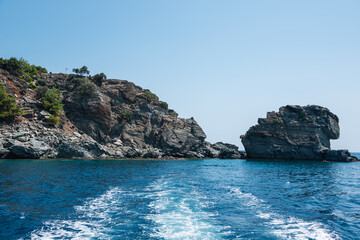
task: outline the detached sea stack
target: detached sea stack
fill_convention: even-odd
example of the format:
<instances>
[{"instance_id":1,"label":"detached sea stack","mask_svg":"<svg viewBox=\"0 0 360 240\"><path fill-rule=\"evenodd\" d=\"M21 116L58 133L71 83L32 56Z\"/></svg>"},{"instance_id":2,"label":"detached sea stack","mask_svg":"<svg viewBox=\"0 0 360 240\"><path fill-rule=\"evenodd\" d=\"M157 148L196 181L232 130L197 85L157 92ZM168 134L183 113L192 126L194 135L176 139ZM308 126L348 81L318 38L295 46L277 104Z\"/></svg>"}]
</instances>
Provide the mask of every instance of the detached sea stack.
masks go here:
<instances>
[{"instance_id":1,"label":"detached sea stack","mask_svg":"<svg viewBox=\"0 0 360 240\"><path fill-rule=\"evenodd\" d=\"M351 156L348 150L330 150L330 139L338 139L340 135L339 121L338 117L326 108L314 105L308 106L287 106L279 108L279 112L271 112L267 113L267 117L258 119L258 124L250 128L245 135L241 136L242 142L245 148L248 159L264 159L287 160L307 160L330 161L342 161L346 162L359 160Z\"/></svg>"}]
</instances>

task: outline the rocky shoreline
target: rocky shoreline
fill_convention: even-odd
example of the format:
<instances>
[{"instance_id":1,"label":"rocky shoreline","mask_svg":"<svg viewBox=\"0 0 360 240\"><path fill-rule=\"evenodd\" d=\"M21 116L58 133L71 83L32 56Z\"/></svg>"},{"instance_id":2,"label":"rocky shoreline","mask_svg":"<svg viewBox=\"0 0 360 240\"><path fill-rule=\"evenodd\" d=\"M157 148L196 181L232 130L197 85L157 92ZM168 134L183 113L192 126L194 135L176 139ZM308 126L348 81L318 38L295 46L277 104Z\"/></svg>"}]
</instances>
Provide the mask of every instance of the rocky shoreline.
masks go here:
<instances>
[{"instance_id":1,"label":"rocky shoreline","mask_svg":"<svg viewBox=\"0 0 360 240\"><path fill-rule=\"evenodd\" d=\"M279 112L268 113L267 118L259 119L258 124L250 129L241 139L247 153L240 152L237 146L220 142L213 144L206 141L206 134L193 118L181 118L152 92L125 80L109 79L102 73L91 76L85 66L80 69L74 69L75 74L53 74L38 66L30 65L24 60L11 59L5 60L0 58L0 85L1 89L0 114L0 158L51 159L55 158L118 159L197 159L210 158L233 159L272 159L334 161L357 161L347 150L330 150L330 139L339 138L338 118L327 109L317 106L288 106L280 108Z\"/></svg>"},{"instance_id":2,"label":"rocky shoreline","mask_svg":"<svg viewBox=\"0 0 360 240\"><path fill-rule=\"evenodd\" d=\"M228 158L235 159L244 158L244 153L238 151L238 147L230 144L220 143L211 144L205 140L206 135L196 121L192 118L188 119L180 118L174 110L168 108L166 103L159 100L157 96L150 91L125 80L88 77L71 74L56 74L42 73L37 75L32 82L36 88L8 71L0 70L0 84L4 84L8 94L15 98L18 106L25 111L23 115L18 117L11 123L0 122L0 158L26 158L30 159L45 158L141 158L164 159L199 158ZM37 97L41 88L49 90L55 89L59 90L63 109L58 117L59 123L52 127L48 120L52 113L44 107L42 100ZM87 82L92 84L93 88L91 93L83 94L79 89L78 82Z\"/></svg>"},{"instance_id":3,"label":"rocky shoreline","mask_svg":"<svg viewBox=\"0 0 360 240\"><path fill-rule=\"evenodd\" d=\"M222 143L212 144L205 142L203 152L209 155L203 155L199 152L181 153L184 156L178 156L181 154L165 155L161 149L155 148L137 149L125 146L120 146L121 142L117 140L105 144L101 144L96 141L83 132L71 131L64 131L64 129L52 128L45 127L41 124L22 120L21 124L0 124L0 158L33 159L76 158L77 159L154 159L169 160L195 158L193 159L208 158L230 158L235 159L244 158L244 153L238 152L236 146Z\"/></svg>"}]
</instances>

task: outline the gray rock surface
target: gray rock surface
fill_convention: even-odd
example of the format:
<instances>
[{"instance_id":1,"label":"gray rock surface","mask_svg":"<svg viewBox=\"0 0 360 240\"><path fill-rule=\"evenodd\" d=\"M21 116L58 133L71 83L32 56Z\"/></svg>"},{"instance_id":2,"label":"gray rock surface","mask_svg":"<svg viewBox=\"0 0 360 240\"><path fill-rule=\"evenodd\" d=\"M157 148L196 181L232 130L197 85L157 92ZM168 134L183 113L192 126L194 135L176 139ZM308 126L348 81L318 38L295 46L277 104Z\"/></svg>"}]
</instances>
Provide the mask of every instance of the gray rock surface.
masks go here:
<instances>
[{"instance_id":1,"label":"gray rock surface","mask_svg":"<svg viewBox=\"0 0 360 240\"><path fill-rule=\"evenodd\" d=\"M83 95L79 93L72 79L78 76L63 74L42 74L40 78L42 86L53 87L61 90L62 101L64 105L64 111L59 125L53 128L46 123L46 118L51 114L42 108L40 100L35 97L36 93L20 79L4 71L0 75L0 83L4 82L11 95L15 96L21 108L32 112L28 115L12 124L0 123L0 158L152 158L163 159L186 158L238 158L242 157L235 146L227 144L219 143L213 145L205 141L206 135L197 122L192 118L188 119L180 118L174 110L167 108L167 104L161 101L148 90L142 88L128 81L112 79L103 79L101 83L97 85L93 94Z\"/></svg>"},{"instance_id":2,"label":"gray rock surface","mask_svg":"<svg viewBox=\"0 0 360 240\"><path fill-rule=\"evenodd\" d=\"M218 142L212 145L213 150L214 148L217 152L218 150L218 158L233 159L240 159L245 158L245 154L238 151L238 147L234 145L230 144L222 143L223 142Z\"/></svg>"},{"instance_id":3,"label":"gray rock surface","mask_svg":"<svg viewBox=\"0 0 360 240\"><path fill-rule=\"evenodd\" d=\"M39 141L32 138L28 142L18 141L16 140L11 143L11 147L9 147L9 153L11 157L21 158L36 159L40 158L41 156L45 155L51 150L49 146L45 143L43 141Z\"/></svg>"},{"instance_id":4,"label":"gray rock surface","mask_svg":"<svg viewBox=\"0 0 360 240\"><path fill-rule=\"evenodd\" d=\"M339 122L338 117L326 108L314 105L308 106L288 106L279 108L279 112L269 112L266 118L262 118L258 119L258 124L250 128L245 135L241 136L242 142L245 148L248 159L266 159L299 160L318 160L341 161L351 161L356 160L350 156L349 152L344 150L335 151L330 149L330 139L338 139L340 135Z\"/></svg>"}]
</instances>

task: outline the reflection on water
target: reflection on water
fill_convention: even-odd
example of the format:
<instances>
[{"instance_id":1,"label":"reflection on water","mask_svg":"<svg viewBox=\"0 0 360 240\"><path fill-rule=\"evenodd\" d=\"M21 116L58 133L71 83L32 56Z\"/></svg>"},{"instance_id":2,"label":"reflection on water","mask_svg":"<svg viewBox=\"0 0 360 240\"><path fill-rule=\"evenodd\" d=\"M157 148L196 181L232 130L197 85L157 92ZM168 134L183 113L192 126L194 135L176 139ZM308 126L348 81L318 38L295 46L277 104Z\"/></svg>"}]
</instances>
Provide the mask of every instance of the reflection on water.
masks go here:
<instances>
[{"instance_id":1,"label":"reflection on water","mask_svg":"<svg viewBox=\"0 0 360 240\"><path fill-rule=\"evenodd\" d=\"M360 190L359 163L280 162L251 162L239 160L215 160L159 161L74 160L0 160L0 239L46 239L58 237L74 238L119 239L236 239L353 239L360 238Z\"/></svg>"}]
</instances>

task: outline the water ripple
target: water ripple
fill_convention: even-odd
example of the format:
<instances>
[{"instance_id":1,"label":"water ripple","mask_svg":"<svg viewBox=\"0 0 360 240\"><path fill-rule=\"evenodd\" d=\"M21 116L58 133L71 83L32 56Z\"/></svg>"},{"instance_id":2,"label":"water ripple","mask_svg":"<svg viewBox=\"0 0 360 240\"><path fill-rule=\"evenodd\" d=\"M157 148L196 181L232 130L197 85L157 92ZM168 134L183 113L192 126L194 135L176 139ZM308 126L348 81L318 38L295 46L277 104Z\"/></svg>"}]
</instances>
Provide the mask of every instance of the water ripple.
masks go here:
<instances>
[{"instance_id":1,"label":"water ripple","mask_svg":"<svg viewBox=\"0 0 360 240\"><path fill-rule=\"evenodd\" d=\"M284 216L280 214L275 213L270 206L264 201L258 198L250 193L245 193L240 190L240 188L230 187L229 190L229 194L235 196L241 200L241 204L256 212L256 216L264 220L265 220L264 224L269 226L273 230L273 234L282 239L288 239L305 240L309 239L326 240L330 240L341 239L334 231L330 231L324 224L316 222L307 222L297 218L289 216Z\"/></svg>"}]
</instances>

